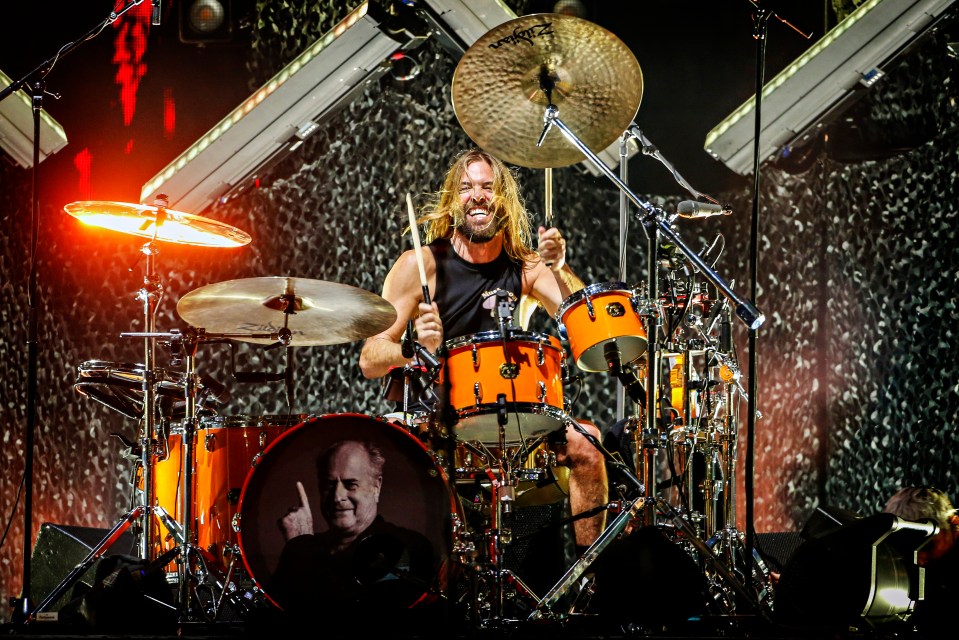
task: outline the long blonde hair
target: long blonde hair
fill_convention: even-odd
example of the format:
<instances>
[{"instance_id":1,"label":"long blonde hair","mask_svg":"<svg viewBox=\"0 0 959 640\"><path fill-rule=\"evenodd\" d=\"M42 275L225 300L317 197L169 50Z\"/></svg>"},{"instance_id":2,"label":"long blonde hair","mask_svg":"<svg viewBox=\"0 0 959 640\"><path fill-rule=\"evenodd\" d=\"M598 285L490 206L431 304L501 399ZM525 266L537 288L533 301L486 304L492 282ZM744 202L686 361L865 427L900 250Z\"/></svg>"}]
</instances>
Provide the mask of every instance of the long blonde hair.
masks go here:
<instances>
[{"instance_id":1,"label":"long blonde hair","mask_svg":"<svg viewBox=\"0 0 959 640\"><path fill-rule=\"evenodd\" d=\"M455 158L445 177L441 188L430 196L417 223L426 223L425 243L429 243L436 239L452 237L454 229L453 222L455 210L460 207L459 187L462 176L470 164L479 161L487 162L493 171L493 195L490 207L505 213L504 249L509 257L518 261L527 261L536 255L532 247L532 227L513 172L498 159L479 149L472 149L461 153Z\"/></svg>"}]
</instances>

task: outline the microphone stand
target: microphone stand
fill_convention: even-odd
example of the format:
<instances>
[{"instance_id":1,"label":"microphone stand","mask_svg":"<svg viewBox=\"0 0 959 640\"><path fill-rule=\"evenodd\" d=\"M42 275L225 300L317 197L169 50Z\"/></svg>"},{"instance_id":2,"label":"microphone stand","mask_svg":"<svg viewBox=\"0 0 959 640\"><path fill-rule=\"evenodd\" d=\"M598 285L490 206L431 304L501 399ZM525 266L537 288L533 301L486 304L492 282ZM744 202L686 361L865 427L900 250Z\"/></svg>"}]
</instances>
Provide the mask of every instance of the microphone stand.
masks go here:
<instances>
[{"instance_id":1,"label":"microphone stand","mask_svg":"<svg viewBox=\"0 0 959 640\"><path fill-rule=\"evenodd\" d=\"M32 99L33 133L31 200L31 236L28 279L27 368L27 421L24 438L24 518L22 572L22 584L20 597L11 599L12 621L23 624L29 620L31 609L30 599L31 583L33 472L34 440L36 425L36 412L39 344L38 339L37 289L37 270L36 255L39 242L39 204L40 116L45 88L45 78L57 60L69 54L83 43L93 38L134 6L138 5L144 0L130 0L119 11L110 13L107 19L99 23L80 38L62 47L52 56L0 91L0 102L27 85Z\"/></svg>"},{"instance_id":2,"label":"microphone stand","mask_svg":"<svg viewBox=\"0 0 959 640\"><path fill-rule=\"evenodd\" d=\"M636 215L647 230L648 244L648 293L650 297L647 325L647 408L643 439L645 476L642 483L648 487L656 487L655 482L649 482L656 466L647 450L654 452L661 436L656 410L661 358L658 342L661 319L654 302L658 299L658 261L659 235L664 236L683 252L691 263L726 297L733 303L736 315L753 332L765 322L765 317L750 301L739 296L724 279L705 263L698 253L687 246L669 224L665 212L635 195L568 127L559 116L559 110L551 101L552 78L543 78L540 85L546 95L548 104L544 113L544 126L537 144L541 145L552 126L558 127L564 136L619 188L624 195L640 209ZM648 525L654 524L656 519L655 500L648 500L649 504L644 510L644 523Z\"/></svg>"},{"instance_id":3,"label":"microphone stand","mask_svg":"<svg viewBox=\"0 0 959 640\"><path fill-rule=\"evenodd\" d=\"M762 127L761 112L764 83L768 26L769 19L775 17L807 39L812 36L803 33L771 10L761 6L752 0L747 0L753 9L753 36L756 42L756 59L753 161L753 194L751 216L749 252L750 296L753 301L758 295L758 250L759 228L760 159L760 139ZM748 326L748 362L749 374L747 404L747 438L744 486L745 492L745 538L744 571L746 576L752 575L752 550L754 546L754 457L756 410L758 395L758 363L756 327Z\"/></svg>"}]
</instances>

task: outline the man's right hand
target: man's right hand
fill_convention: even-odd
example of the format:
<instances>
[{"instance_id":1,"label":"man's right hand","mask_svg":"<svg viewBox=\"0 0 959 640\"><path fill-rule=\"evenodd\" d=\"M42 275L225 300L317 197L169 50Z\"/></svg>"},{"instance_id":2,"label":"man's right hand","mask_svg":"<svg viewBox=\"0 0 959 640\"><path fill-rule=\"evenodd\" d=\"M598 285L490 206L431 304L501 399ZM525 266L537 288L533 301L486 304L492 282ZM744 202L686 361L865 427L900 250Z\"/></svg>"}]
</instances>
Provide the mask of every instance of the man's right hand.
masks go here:
<instances>
[{"instance_id":1,"label":"man's right hand","mask_svg":"<svg viewBox=\"0 0 959 640\"><path fill-rule=\"evenodd\" d=\"M297 480L296 485L300 501L300 506L292 509L281 519L281 523L286 541L299 536L314 533L312 514L306 492L302 483Z\"/></svg>"},{"instance_id":2,"label":"man's right hand","mask_svg":"<svg viewBox=\"0 0 959 640\"><path fill-rule=\"evenodd\" d=\"M415 321L415 325L417 337L417 341L432 353L436 353L438 349L443 343L443 327L438 308L434 301L429 305L421 301L418 305L419 315Z\"/></svg>"}]
</instances>

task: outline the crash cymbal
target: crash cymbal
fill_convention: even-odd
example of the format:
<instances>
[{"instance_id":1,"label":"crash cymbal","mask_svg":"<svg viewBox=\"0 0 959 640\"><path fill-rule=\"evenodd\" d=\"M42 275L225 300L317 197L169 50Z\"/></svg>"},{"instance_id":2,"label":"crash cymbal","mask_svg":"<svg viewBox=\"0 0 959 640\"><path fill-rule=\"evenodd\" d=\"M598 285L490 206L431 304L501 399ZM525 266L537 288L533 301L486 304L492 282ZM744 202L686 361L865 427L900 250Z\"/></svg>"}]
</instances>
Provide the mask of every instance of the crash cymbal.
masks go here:
<instances>
[{"instance_id":1,"label":"crash cymbal","mask_svg":"<svg viewBox=\"0 0 959 640\"><path fill-rule=\"evenodd\" d=\"M372 336L390 327L396 319L396 311L392 304L376 294L352 286L319 280L277 276L269 276L220 282L195 289L181 298L176 307L181 318L192 326L214 333L275 333L286 325L292 332L291 346L314 346L346 343ZM257 338L237 338L243 342L271 344L273 340ZM294 303L292 315L285 312L287 295Z\"/></svg>"},{"instance_id":2,"label":"crash cymbal","mask_svg":"<svg viewBox=\"0 0 959 640\"><path fill-rule=\"evenodd\" d=\"M177 244L211 247L238 247L251 243L251 236L233 226L210 219L191 214L163 208L163 215L158 219L159 208L154 206L105 201L79 201L64 206L66 212L86 224L134 235Z\"/></svg>"},{"instance_id":3,"label":"crash cymbal","mask_svg":"<svg viewBox=\"0 0 959 640\"><path fill-rule=\"evenodd\" d=\"M509 163L530 168L562 167L582 161L586 157L554 126L539 148L536 144L544 126L544 114L549 103L540 78L547 77L552 80L552 103L559 109L559 117L579 140L595 153L603 151L624 133L636 115L643 93L643 77L639 64L627 46L613 34L592 22L564 14L530 14L501 24L480 37L466 52L457 65L452 82L452 99L455 113L463 129L479 147Z\"/></svg>"}]
</instances>

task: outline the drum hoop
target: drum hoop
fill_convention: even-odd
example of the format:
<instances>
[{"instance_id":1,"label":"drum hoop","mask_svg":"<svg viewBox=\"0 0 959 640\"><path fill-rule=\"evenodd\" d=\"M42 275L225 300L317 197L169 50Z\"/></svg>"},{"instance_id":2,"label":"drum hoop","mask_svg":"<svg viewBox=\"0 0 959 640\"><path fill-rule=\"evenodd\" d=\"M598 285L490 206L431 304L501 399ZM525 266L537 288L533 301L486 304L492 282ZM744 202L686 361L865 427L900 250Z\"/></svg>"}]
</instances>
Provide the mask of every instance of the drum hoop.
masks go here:
<instances>
[{"instance_id":1,"label":"drum hoop","mask_svg":"<svg viewBox=\"0 0 959 640\"><path fill-rule=\"evenodd\" d=\"M446 351L451 352L457 349L479 343L502 341L502 333L498 330L492 330L467 335L445 341ZM510 330L508 336L508 342L521 342L534 343L559 350L562 348L558 344L558 338L549 334L536 332Z\"/></svg>"},{"instance_id":2,"label":"drum hoop","mask_svg":"<svg viewBox=\"0 0 959 640\"><path fill-rule=\"evenodd\" d=\"M313 414L237 414L235 415L225 415L205 416L200 418L198 428L226 428L245 427L256 428L261 427L284 426L292 428L309 420Z\"/></svg>"},{"instance_id":3,"label":"drum hoop","mask_svg":"<svg viewBox=\"0 0 959 640\"><path fill-rule=\"evenodd\" d=\"M514 402L508 403L509 409L508 413L518 412L523 414L544 415L552 417L564 422L567 416L566 412L552 405L535 402ZM485 415L498 412L502 406L496 403L482 403L480 404L471 404L467 408L456 410L458 416L462 419L474 416Z\"/></svg>"},{"instance_id":4,"label":"drum hoop","mask_svg":"<svg viewBox=\"0 0 959 640\"><path fill-rule=\"evenodd\" d=\"M570 308L580 303L585 296L593 296L615 291L635 296L635 291L629 287L626 283L617 281L590 284L568 296L561 304L554 317L556 321L562 324L562 318Z\"/></svg>"}]
</instances>

